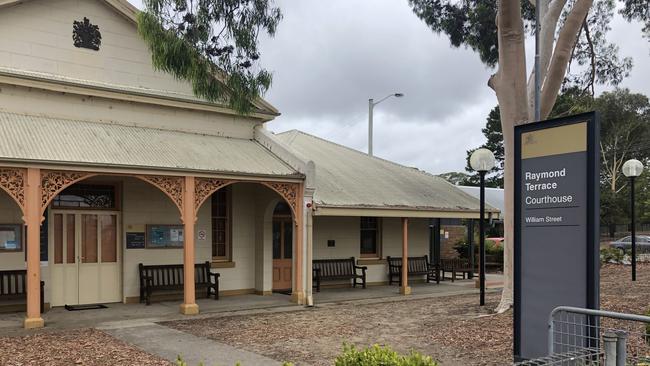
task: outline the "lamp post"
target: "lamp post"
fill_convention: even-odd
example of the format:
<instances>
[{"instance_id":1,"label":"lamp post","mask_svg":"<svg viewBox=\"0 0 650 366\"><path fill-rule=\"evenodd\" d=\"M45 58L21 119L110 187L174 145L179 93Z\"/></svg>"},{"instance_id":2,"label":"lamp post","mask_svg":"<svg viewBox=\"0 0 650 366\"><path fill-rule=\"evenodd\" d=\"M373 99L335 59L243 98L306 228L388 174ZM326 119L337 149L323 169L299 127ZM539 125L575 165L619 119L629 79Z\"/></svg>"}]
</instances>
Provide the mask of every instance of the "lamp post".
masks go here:
<instances>
[{"instance_id":1,"label":"lamp post","mask_svg":"<svg viewBox=\"0 0 650 366\"><path fill-rule=\"evenodd\" d=\"M636 281L636 251L635 204L635 178L641 175L644 167L642 163L635 159L630 159L625 162L622 168L623 174L630 179L630 200L631 222L631 238L632 260L632 281Z\"/></svg>"},{"instance_id":2,"label":"lamp post","mask_svg":"<svg viewBox=\"0 0 650 366\"><path fill-rule=\"evenodd\" d=\"M368 155L373 157L373 114L374 106L382 102L391 97L395 97L400 98L405 95L402 93L394 93L390 94L376 102L375 103L373 98L369 99L369 111L368 134Z\"/></svg>"},{"instance_id":3,"label":"lamp post","mask_svg":"<svg viewBox=\"0 0 650 366\"><path fill-rule=\"evenodd\" d=\"M485 284L486 280L485 269L485 188L485 174L495 166L495 158L493 153L489 149L481 148L473 152L470 158L470 165L473 170L479 172L480 182L480 214L479 223L480 269L479 275L480 289L480 305L485 306Z\"/></svg>"}]
</instances>

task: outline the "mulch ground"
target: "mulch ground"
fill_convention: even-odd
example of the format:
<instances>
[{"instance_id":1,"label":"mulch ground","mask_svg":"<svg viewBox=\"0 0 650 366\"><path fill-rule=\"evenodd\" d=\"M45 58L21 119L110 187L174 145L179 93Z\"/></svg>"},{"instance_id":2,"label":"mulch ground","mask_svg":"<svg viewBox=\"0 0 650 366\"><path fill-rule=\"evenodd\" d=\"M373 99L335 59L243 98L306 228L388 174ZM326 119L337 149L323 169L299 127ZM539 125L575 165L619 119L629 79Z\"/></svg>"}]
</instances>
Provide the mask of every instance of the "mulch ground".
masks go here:
<instances>
[{"instance_id":1,"label":"mulch ground","mask_svg":"<svg viewBox=\"0 0 650 366\"><path fill-rule=\"evenodd\" d=\"M280 361L291 361L301 365L330 365L345 343L363 346L375 344L388 345L402 353L413 349L431 356L445 365L503 365L511 363L512 345L512 312L497 315L490 312L498 304L499 294L488 294L486 308L479 308L477 295L470 295L363 305L345 304L297 312L211 318L207 319L169 322L164 325L199 336L205 337L255 352ZM601 271L601 308L618 312L645 313L650 305L650 264L643 264L638 266L638 279L636 283L630 282L630 266L604 265Z\"/></svg>"},{"instance_id":2,"label":"mulch ground","mask_svg":"<svg viewBox=\"0 0 650 366\"><path fill-rule=\"evenodd\" d=\"M103 332L93 329L77 329L61 331L36 333L32 335L17 337L0 337L0 365L7 366L40 365L64 366L73 365L96 366L121 365L127 366L146 365L172 365L170 362L144 352Z\"/></svg>"}]
</instances>

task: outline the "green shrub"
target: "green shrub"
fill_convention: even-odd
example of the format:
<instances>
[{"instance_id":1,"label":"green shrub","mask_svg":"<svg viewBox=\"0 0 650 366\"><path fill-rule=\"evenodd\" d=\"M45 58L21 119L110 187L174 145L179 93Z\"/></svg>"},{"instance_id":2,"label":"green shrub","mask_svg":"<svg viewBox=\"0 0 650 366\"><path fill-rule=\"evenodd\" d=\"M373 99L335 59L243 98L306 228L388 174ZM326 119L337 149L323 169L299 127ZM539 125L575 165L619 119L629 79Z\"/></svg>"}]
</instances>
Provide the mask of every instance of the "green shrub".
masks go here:
<instances>
[{"instance_id":1,"label":"green shrub","mask_svg":"<svg viewBox=\"0 0 650 366\"><path fill-rule=\"evenodd\" d=\"M423 355L414 351L407 355L401 355L394 351L388 347L381 347L377 345L363 349L358 349L354 346L344 345L343 353L336 358L334 364L336 366L435 366L438 364L428 356Z\"/></svg>"},{"instance_id":2,"label":"green shrub","mask_svg":"<svg viewBox=\"0 0 650 366\"><path fill-rule=\"evenodd\" d=\"M486 240L485 244L485 248L486 254L495 255L503 255L505 242L502 242L501 245L497 245L496 241L490 240Z\"/></svg>"},{"instance_id":3,"label":"green shrub","mask_svg":"<svg viewBox=\"0 0 650 366\"><path fill-rule=\"evenodd\" d=\"M600 257L601 263L611 263L609 262L619 263L623 260L625 255L624 251L616 248L610 247L604 247L600 249Z\"/></svg>"}]
</instances>

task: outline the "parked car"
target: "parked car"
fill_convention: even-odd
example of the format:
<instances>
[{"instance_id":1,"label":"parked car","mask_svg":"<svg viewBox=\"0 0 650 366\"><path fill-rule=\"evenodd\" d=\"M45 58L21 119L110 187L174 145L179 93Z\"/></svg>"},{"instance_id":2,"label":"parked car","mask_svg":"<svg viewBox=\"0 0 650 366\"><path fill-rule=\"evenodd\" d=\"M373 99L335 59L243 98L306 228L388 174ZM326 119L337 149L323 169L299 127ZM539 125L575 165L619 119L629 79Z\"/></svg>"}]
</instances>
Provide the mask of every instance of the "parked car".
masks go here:
<instances>
[{"instance_id":1,"label":"parked car","mask_svg":"<svg viewBox=\"0 0 650 366\"><path fill-rule=\"evenodd\" d=\"M650 253L650 236L644 235L637 235L636 237L637 251L641 253ZM631 236L627 236L612 242L610 244L611 247L623 250L627 250L631 249Z\"/></svg>"}]
</instances>

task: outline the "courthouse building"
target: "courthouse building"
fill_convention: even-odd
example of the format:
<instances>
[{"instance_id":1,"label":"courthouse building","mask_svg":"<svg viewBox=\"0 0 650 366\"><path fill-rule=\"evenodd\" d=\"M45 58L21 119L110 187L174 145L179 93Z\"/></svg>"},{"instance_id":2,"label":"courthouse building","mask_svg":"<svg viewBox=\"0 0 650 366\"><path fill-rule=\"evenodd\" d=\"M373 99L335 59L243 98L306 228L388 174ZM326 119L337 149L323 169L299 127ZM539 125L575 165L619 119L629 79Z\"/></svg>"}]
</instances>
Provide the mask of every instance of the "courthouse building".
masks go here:
<instances>
[{"instance_id":1,"label":"courthouse building","mask_svg":"<svg viewBox=\"0 0 650 366\"><path fill-rule=\"evenodd\" d=\"M252 114L242 117L224 105L210 103L194 96L190 85L152 68L150 51L137 33L136 9L125 0L0 0L0 271L26 270L26 327L42 327L40 281L44 282L43 298L46 308L77 304L138 303L141 297L138 264L185 264L184 278L194 278L194 263L210 263L212 271L220 273L220 295L288 293L299 304L312 303L312 260L353 257L368 268L368 284L387 284L386 256L431 255L432 232L438 232L440 220L478 218L479 202L438 177L365 154L298 131L274 135L264 127L280 113L263 99L252 101ZM187 315L199 312L194 285L186 281L180 310ZM23 286L2 280L0 287Z\"/></svg>"}]
</instances>

